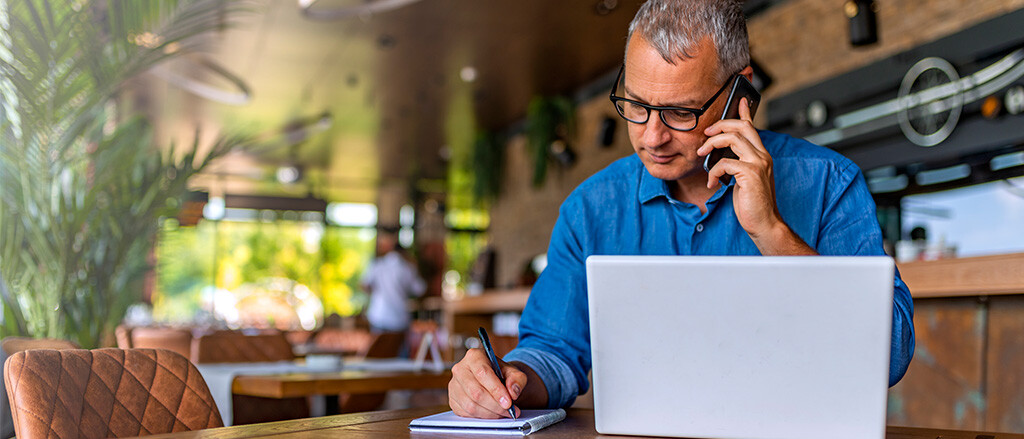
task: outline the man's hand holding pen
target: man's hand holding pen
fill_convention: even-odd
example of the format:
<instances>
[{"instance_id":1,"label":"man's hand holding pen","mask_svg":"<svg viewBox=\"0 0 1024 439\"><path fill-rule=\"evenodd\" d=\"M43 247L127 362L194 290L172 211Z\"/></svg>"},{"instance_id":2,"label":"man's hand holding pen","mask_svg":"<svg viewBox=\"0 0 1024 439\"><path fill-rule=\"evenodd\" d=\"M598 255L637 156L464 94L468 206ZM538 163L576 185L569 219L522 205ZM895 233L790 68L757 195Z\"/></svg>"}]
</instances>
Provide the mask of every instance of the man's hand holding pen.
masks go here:
<instances>
[{"instance_id":1,"label":"man's hand holding pen","mask_svg":"<svg viewBox=\"0 0 1024 439\"><path fill-rule=\"evenodd\" d=\"M509 410L514 410L517 417L520 413L513 403L518 399L527 382L527 374L512 365L498 359L499 366L505 378L504 386L493 370L487 355L482 348L470 349L463 360L452 367L453 378L449 384L449 403L454 413L460 416L478 418L493 419L509 417Z\"/></svg>"}]
</instances>

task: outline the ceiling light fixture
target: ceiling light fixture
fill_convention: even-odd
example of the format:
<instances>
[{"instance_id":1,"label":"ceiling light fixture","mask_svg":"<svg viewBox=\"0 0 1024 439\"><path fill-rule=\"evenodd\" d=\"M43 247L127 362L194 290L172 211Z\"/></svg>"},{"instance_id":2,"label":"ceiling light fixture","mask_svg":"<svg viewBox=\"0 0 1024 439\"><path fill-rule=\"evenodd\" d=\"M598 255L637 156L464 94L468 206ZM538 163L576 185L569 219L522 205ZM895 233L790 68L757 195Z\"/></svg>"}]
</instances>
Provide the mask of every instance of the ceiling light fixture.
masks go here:
<instances>
[{"instance_id":1,"label":"ceiling light fixture","mask_svg":"<svg viewBox=\"0 0 1024 439\"><path fill-rule=\"evenodd\" d=\"M333 117L329 111L325 111L317 115L309 117L293 119L289 121L280 128L275 130L265 132L255 137L255 142L260 143L265 143L276 139L281 138L286 145L294 145L304 141L313 135L328 130L333 124Z\"/></svg>"},{"instance_id":2,"label":"ceiling light fixture","mask_svg":"<svg viewBox=\"0 0 1024 439\"><path fill-rule=\"evenodd\" d=\"M286 184L293 184L299 181L302 177L302 170L297 166L292 165L288 166L283 166L278 168L276 172L276 178L279 183Z\"/></svg>"},{"instance_id":3,"label":"ceiling light fixture","mask_svg":"<svg viewBox=\"0 0 1024 439\"><path fill-rule=\"evenodd\" d=\"M613 11L618 5L618 0L599 0L595 6L595 11L598 15L602 16L607 15Z\"/></svg>"},{"instance_id":4,"label":"ceiling light fixture","mask_svg":"<svg viewBox=\"0 0 1024 439\"><path fill-rule=\"evenodd\" d=\"M332 8L316 9L313 7L319 0L297 0L298 6L305 17L315 20L337 20L355 17L367 17L379 13L390 11L419 1L421 0L370 0L362 4Z\"/></svg>"},{"instance_id":5,"label":"ceiling light fixture","mask_svg":"<svg viewBox=\"0 0 1024 439\"><path fill-rule=\"evenodd\" d=\"M474 67L470 66L465 66L460 71L460 78L465 82L470 83L475 81L477 77L477 71Z\"/></svg>"},{"instance_id":6,"label":"ceiling light fixture","mask_svg":"<svg viewBox=\"0 0 1024 439\"><path fill-rule=\"evenodd\" d=\"M231 105L239 106L248 104L251 99L251 92L247 84L240 78L214 62L204 57L197 56L191 57L185 56L178 59L182 62L190 64L188 70L193 71L206 70L225 79L236 88L236 92L225 90L174 71L168 67L166 63L157 64L149 70L151 74L165 80L173 85L191 93L215 102Z\"/></svg>"}]
</instances>

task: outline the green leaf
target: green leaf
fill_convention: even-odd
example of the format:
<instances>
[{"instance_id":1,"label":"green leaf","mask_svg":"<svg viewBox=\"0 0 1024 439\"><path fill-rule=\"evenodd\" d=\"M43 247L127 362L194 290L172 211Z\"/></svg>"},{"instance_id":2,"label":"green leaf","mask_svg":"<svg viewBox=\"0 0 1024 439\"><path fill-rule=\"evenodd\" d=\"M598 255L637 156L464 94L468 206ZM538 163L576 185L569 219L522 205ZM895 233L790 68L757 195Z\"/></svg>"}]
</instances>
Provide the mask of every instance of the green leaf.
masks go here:
<instances>
[{"instance_id":1,"label":"green leaf","mask_svg":"<svg viewBox=\"0 0 1024 439\"><path fill-rule=\"evenodd\" d=\"M174 147L163 149L153 138L149 120L134 114L116 98L131 77L183 52L164 53L163 46L175 41L188 48L243 10L244 3L219 0L169 1L113 1L86 3L76 10L70 1L26 0L0 3L9 20L0 44L11 55L0 59L0 227L0 292L5 320L2 330L24 335L58 337L76 340L84 347L97 347L121 318L127 306L139 299L141 278L149 268L147 261L161 215L173 214L166 200L180 200L186 192L188 179L211 161L246 140L235 137L218 138L209 154L197 158L198 135L185 155L189 163L175 163ZM164 38L162 46L149 48L134 45L134 35L148 31Z\"/></svg>"}]
</instances>

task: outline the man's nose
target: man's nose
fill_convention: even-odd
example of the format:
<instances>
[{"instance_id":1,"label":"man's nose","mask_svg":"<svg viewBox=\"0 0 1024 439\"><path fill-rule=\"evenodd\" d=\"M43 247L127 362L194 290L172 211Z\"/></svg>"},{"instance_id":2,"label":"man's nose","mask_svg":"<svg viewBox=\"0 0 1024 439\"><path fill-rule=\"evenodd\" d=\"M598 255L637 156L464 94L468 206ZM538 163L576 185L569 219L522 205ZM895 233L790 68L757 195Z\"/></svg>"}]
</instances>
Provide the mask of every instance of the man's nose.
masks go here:
<instances>
[{"instance_id":1,"label":"man's nose","mask_svg":"<svg viewBox=\"0 0 1024 439\"><path fill-rule=\"evenodd\" d=\"M641 139L645 147L657 147L667 142L671 136L668 128L661 119L658 110L652 110L646 123L642 124L643 128Z\"/></svg>"}]
</instances>

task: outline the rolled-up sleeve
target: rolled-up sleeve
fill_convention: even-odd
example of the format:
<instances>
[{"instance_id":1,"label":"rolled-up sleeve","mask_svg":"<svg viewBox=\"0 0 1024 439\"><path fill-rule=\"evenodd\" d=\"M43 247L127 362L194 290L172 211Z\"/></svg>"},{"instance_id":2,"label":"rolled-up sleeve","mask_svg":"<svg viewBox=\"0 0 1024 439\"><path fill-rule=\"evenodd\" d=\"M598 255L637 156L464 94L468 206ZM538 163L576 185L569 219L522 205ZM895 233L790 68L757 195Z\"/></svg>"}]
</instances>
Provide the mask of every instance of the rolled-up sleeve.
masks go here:
<instances>
[{"instance_id":1,"label":"rolled-up sleeve","mask_svg":"<svg viewBox=\"0 0 1024 439\"><path fill-rule=\"evenodd\" d=\"M505 357L505 361L519 361L531 367L540 377L548 390L548 407L555 408L571 405L577 396L589 388L587 373L591 366L589 327L583 245L574 233L572 223L576 213L568 201L562 208L553 232L547 256L548 264L534 286L520 322L520 340L518 346Z\"/></svg>"},{"instance_id":2,"label":"rolled-up sleeve","mask_svg":"<svg viewBox=\"0 0 1024 439\"><path fill-rule=\"evenodd\" d=\"M823 226L820 231L817 251L823 255L856 255L879 256L884 255L881 232L876 216L875 205L862 174L856 166L851 163L846 169L834 175L833 179L829 181L829 192L833 194L823 212ZM889 387L899 382L906 372L914 352L915 344L913 321L913 304L911 295L907 286L902 280L897 269L894 278L892 330L890 353Z\"/></svg>"}]
</instances>

